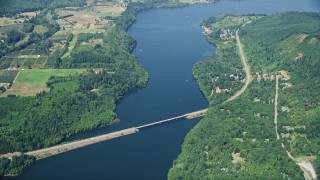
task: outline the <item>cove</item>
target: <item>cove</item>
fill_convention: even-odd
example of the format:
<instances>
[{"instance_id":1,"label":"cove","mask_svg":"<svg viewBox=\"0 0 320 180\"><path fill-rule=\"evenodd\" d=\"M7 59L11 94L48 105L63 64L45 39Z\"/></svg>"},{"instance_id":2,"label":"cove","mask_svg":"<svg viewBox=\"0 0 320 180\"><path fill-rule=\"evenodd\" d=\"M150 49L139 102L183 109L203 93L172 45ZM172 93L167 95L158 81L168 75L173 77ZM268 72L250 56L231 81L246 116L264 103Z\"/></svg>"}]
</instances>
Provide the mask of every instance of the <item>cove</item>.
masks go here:
<instances>
[{"instance_id":1,"label":"cove","mask_svg":"<svg viewBox=\"0 0 320 180\"><path fill-rule=\"evenodd\" d=\"M138 42L137 46L133 52L150 75L150 82L146 88L137 90L130 93L118 104L117 114L121 122L112 126L97 129L74 137L74 139L80 139L140 125L164 119L202 109L207 107L207 102L199 90L198 86L192 76L192 67L197 61L210 57L215 57L215 47L207 42L199 24L204 18L225 13L239 14L256 13L272 14L291 10L300 11L314 11L319 12L320 8L318 0L247 0L235 1L223 0L215 4L200 4L174 9L154 9L142 12L138 15L137 20L128 31ZM42 160L38 161L21 175L10 179L87 179L91 178L106 179L166 179L168 171L179 154L184 137L196 124L200 120L182 120L144 129L136 134L96 144Z\"/></svg>"}]
</instances>

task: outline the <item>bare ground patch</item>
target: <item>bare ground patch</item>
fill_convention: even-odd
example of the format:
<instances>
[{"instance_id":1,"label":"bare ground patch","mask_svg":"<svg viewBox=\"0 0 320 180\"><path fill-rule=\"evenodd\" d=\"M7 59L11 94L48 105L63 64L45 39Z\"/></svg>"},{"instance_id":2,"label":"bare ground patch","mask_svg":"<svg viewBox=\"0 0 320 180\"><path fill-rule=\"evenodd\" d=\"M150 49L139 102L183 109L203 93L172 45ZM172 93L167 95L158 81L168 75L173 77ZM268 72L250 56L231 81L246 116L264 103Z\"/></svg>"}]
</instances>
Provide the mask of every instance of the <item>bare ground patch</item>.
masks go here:
<instances>
[{"instance_id":1,"label":"bare ground patch","mask_svg":"<svg viewBox=\"0 0 320 180\"><path fill-rule=\"evenodd\" d=\"M126 8L119 6L95 6L92 10L95 12L106 12L113 13L115 15L119 15L126 10L124 9Z\"/></svg>"},{"instance_id":2,"label":"bare ground patch","mask_svg":"<svg viewBox=\"0 0 320 180\"><path fill-rule=\"evenodd\" d=\"M284 81L290 80L290 76L288 71L282 70L280 72L279 70L280 76L279 78L282 80L286 80Z\"/></svg>"},{"instance_id":3,"label":"bare ground patch","mask_svg":"<svg viewBox=\"0 0 320 180\"><path fill-rule=\"evenodd\" d=\"M95 16L83 13L74 13L74 16L68 17L66 19L67 21L72 22L76 22L80 24L96 23L95 22L95 20L98 18L96 17Z\"/></svg>"},{"instance_id":4,"label":"bare ground patch","mask_svg":"<svg viewBox=\"0 0 320 180\"><path fill-rule=\"evenodd\" d=\"M298 54L295 58L294 60L296 61L302 59L303 57L303 53L298 53Z\"/></svg>"},{"instance_id":5,"label":"bare ground patch","mask_svg":"<svg viewBox=\"0 0 320 180\"><path fill-rule=\"evenodd\" d=\"M300 34L299 36L298 34L299 43L302 43L304 40L308 35L306 34Z\"/></svg>"},{"instance_id":6,"label":"bare ground patch","mask_svg":"<svg viewBox=\"0 0 320 180\"><path fill-rule=\"evenodd\" d=\"M35 17L37 14L37 12L23 12L25 13L20 13L20 15L26 16L30 17L28 18Z\"/></svg>"},{"instance_id":7,"label":"bare ground patch","mask_svg":"<svg viewBox=\"0 0 320 180\"><path fill-rule=\"evenodd\" d=\"M307 43L314 45L312 44L316 44L318 40L316 39L318 38L313 38Z\"/></svg>"},{"instance_id":8,"label":"bare ground patch","mask_svg":"<svg viewBox=\"0 0 320 180\"><path fill-rule=\"evenodd\" d=\"M240 153L233 153L235 152L231 153L233 159L232 162L233 164L240 163L244 163L245 162L243 158L241 157Z\"/></svg>"},{"instance_id":9,"label":"bare ground patch","mask_svg":"<svg viewBox=\"0 0 320 180\"><path fill-rule=\"evenodd\" d=\"M46 86L46 84L37 83L23 82L15 82L11 87L10 89L7 89L7 91L1 94L0 93L0 97L5 97L8 95L13 94L21 96L33 96L42 91L45 91L49 89Z\"/></svg>"}]
</instances>

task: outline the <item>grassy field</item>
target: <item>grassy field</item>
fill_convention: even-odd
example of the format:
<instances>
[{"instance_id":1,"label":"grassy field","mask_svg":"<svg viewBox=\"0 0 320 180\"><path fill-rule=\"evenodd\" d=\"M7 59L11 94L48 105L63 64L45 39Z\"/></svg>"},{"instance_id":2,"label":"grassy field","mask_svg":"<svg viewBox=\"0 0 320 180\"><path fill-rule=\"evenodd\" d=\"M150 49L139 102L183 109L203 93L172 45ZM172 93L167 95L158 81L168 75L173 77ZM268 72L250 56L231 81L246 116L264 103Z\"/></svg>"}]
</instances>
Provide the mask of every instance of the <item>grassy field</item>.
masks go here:
<instances>
[{"instance_id":1,"label":"grassy field","mask_svg":"<svg viewBox=\"0 0 320 180\"><path fill-rule=\"evenodd\" d=\"M113 5L109 5L111 6L93 6L89 7L85 10L87 14L89 14L97 17L114 16L119 16L125 9L124 7Z\"/></svg>"},{"instance_id":2,"label":"grassy field","mask_svg":"<svg viewBox=\"0 0 320 180\"><path fill-rule=\"evenodd\" d=\"M16 80L16 82L23 82L36 83L40 83L45 84L47 80L48 80L50 76L65 76L74 75L78 73L81 73L85 71L85 69L42 69L44 70L37 69L34 69L30 70L24 70L20 71L19 75Z\"/></svg>"},{"instance_id":3,"label":"grassy field","mask_svg":"<svg viewBox=\"0 0 320 180\"><path fill-rule=\"evenodd\" d=\"M215 29L221 29L229 27L242 25L246 22L250 22L255 20L261 18L261 16L226 16L226 17L222 19L219 23L212 24L212 28Z\"/></svg>"},{"instance_id":4,"label":"grassy field","mask_svg":"<svg viewBox=\"0 0 320 180\"><path fill-rule=\"evenodd\" d=\"M42 25L37 25L36 27L35 25L34 31L35 33L42 34L48 31L48 29Z\"/></svg>"},{"instance_id":5,"label":"grassy field","mask_svg":"<svg viewBox=\"0 0 320 180\"><path fill-rule=\"evenodd\" d=\"M46 91L50 90L46 87L46 83L50 76L63 76L76 75L77 73L81 73L87 70L85 69L36 69L32 69L30 70L21 70L11 88L6 91L5 93L1 94L0 93L0 97L5 97L10 94L13 94L21 96L33 96L42 91Z\"/></svg>"},{"instance_id":6,"label":"grassy field","mask_svg":"<svg viewBox=\"0 0 320 180\"><path fill-rule=\"evenodd\" d=\"M17 25L22 22L25 20L23 18L19 18L15 19L16 18L1 17L0 20L0 26L16 25Z\"/></svg>"}]
</instances>

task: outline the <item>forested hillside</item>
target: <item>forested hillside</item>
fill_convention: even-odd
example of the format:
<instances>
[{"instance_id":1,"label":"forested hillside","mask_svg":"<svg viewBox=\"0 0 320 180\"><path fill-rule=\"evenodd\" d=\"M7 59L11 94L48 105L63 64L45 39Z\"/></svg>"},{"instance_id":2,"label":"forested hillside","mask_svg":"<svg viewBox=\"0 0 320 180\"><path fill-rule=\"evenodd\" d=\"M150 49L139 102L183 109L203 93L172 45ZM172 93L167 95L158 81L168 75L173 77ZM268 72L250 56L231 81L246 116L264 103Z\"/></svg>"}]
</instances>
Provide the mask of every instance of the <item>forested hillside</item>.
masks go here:
<instances>
[{"instance_id":1,"label":"forested hillside","mask_svg":"<svg viewBox=\"0 0 320 180\"><path fill-rule=\"evenodd\" d=\"M50 8L52 9L60 7L73 6L82 6L86 5L86 0L0 0L0 17L3 16L13 16L20 13L34 11L41 10L46 8Z\"/></svg>"},{"instance_id":2,"label":"forested hillside","mask_svg":"<svg viewBox=\"0 0 320 180\"><path fill-rule=\"evenodd\" d=\"M320 64L319 56L320 48L319 38L320 26L320 15L315 13L307 13L290 12L271 16L225 16L210 18L202 23L208 35L209 41L218 45L218 58L200 62L194 66L194 76L199 84L202 91L208 98L210 105L208 112L203 120L188 134L182 147L182 152L174 164L168 175L169 179L245 179L249 177L255 179L303 179L303 172L296 163L312 163L316 172L320 172L320 142L319 131L320 119L319 98ZM243 80L243 76L236 76L241 71L239 65L232 64L233 67L226 66L236 59L235 53L239 50L229 48L225 49L227 45L235 43L234 31L238 28L247 60L250 67L253 80L244 93L234 101L220 103L232 95L231 90L239 86L235 86L231 83L225 84L218 80L222 77L230 77L229 81L235 76ZM276 78L279 79L279 90L277 123L274 123L275 109ZM286 150L292 155L293 159L289 157ZM276 127L278 131L279 139L277 136Z\"/></svg>"},{"instance_id":3,"label":"forested hillside","mask_svg":"<svg viewBox=\"0 0 320 180\"><path fill-rule=\"evenodd\" d=\"M26 47L16 47L17 43L27 37L26 46L37 47L29 52L37 51L38 55L29 55L32 57L49 56L42 68L62 68L67 69L72 68L83 69L82 73L66 76L51 76L46 83L49 91L40 92L36 96L20 97L13 94L0 98L0 154L5 154L11 152L26 152L51 146L65 141L74 134L112 123L116 118L115 110L117 101L130 89L147 85L148 75L131 52L135 46L135 40L125 32L126 28L110 26L107 33L104 28L97 32L76 34L75 44L69 56L61 58L69 49L70 44L73 39L73 34L56 35L53 39L52 35L61 29L57 23L57 15L55 10L46 9L23 23L23 29L7 32L5 37L6 43L2 52L8 59L12 57L7 54ZM0 158L0 177L4 175L14 175L20 173L23 168L28 166L34 162L34 158L23 155L12 159ZM22 70L18 63L15 67L9 68L3 71ZM17 55L15 61L26 57ZM31 64L28 69L36 67ZM61 48L62 43L67 44ZM38 78L36 73L33 78Z\"/></svg>"},{"instance_id":4,"label":"forested hillside","mask_svg":"<svg viewBox=\"0 0 320 180\"><path fill-rule=\"evenodd\" d=\"M116 117L115 111L116 103L127 90L137 87L146 86L148 79L148 75L138 62L137 58L131 53L136 44L135 40L125 32L134 21L137 14L141 11L151 8L181 6L182 4L177 1L165 0L148 0L140 2L118 1L88 1L88 7L85 0L70 1L66 0L59 1L53 0L14 0L10 1L0 0L0 17L3 16L0 21L5 26L0 26L0 93L0 113L0 154L5 154L11 152L26 152L52 146L67 141L70 136L81 132L112 123ZM24 155L12 159L0 158L0 177L4 175L15 175L20 173L24 167L30 166L36 159ZM46 80L40 77L42 72L46 75L50 74L52 68L61 69L74 75L63 75L55 71L55 75ZM26 73L19 73L27 68L30 76L26 78ZM47 81L45 86L40 84ZM108 12L111 8L115 12ZM79 74L73 74L76 70Z\"/></svg>"},{"instance_id":5,"label":"forested hillside","mask_svg":"<svg viewBox=\"0 0 320 180\"><path fill-rule=\"evenodd\" d=\"M112 66L112 73L107 70L90 70L78 76L62 77L53 77L49 79L48 84L51 90L47 94L46 92L40 93L35 97L6 97L0 98L0 107L1 115L0 120L1 124L0 129L0 154L11 152L25 152L51 146L66 140L70 136L80 132L104 125L110 124L116 117L114 112L116 103L128 89L146 85L149 76L137 62L137 60L124 49L120 49L123 55L128 58L123 59L112 57L114 62Z\"/></svg>"}]
</instances>

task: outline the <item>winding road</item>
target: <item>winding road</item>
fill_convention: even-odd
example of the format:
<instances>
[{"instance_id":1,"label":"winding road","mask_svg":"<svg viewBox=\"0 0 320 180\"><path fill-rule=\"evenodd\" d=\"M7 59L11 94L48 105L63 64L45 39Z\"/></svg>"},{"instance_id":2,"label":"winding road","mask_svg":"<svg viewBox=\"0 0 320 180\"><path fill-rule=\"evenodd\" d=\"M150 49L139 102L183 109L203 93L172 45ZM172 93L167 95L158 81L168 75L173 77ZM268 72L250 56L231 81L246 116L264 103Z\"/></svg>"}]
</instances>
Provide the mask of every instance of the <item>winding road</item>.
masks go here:
<instances>
[{"instance_id":1,"label":"winding road","mask_svg":"<svg viewBox=\"0 0 320 180\"><path fill-rule=\"evenodd\" d=\"M315 170L311 162L307 160L309 159L307 158L303 158L300 160L295 159L287 149L284 144L284 143L281 142L282 147L286 152L289 158L295 162L300 168L304 173L305 178L308 180L312 180L317 179L317 175ZM276 75L276 84L275 89L276 89L275 93L274 106L274 117L275 131L277 138L277 140L280 140L280 137L278 131L278 105L279 87L279 77L280 76Z\"/></svg>"},{"instance_id":2,"label":"winding road","mask_svg":"<svg viewBox=\"0 0 320 180\"><path fill-rule=\"evenodd\" d=\"M275 130L277 138L277 140L280 140L280 137L278 131L278 110L277 112L278 106L278 84L279 78L277 74L276 77L276 85L275 89L276 87L275 97L274 104L275 102L274 107L274 118Z\"/></svg>"},{"instance_id":3,"label":"winding road","mask_svg":"<svg viewBox=\"0 0 320 180\"><path fill-rule=\"evenodd\" d=\"M245 81L245 83L243 87L232 96L225 101L226 102L232 101L233 100L240 96L247 88L251 82L252 81L252 77L250 73L250 69L246 61L247 61L243 51L242 46L238 33L239 29L237 29L236 32L236 40L239 51L242 64L246 74Z\"/></svg>"}]
</instances>

